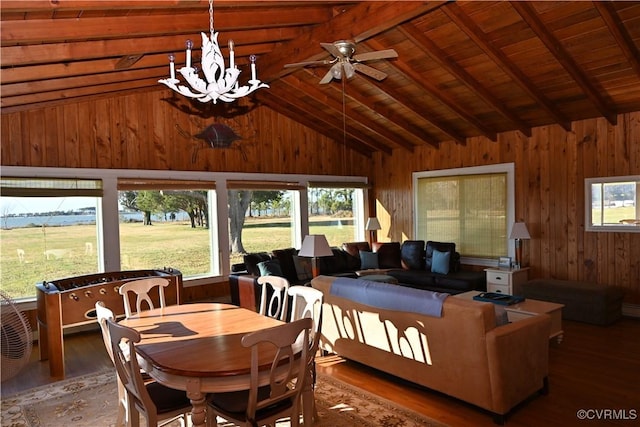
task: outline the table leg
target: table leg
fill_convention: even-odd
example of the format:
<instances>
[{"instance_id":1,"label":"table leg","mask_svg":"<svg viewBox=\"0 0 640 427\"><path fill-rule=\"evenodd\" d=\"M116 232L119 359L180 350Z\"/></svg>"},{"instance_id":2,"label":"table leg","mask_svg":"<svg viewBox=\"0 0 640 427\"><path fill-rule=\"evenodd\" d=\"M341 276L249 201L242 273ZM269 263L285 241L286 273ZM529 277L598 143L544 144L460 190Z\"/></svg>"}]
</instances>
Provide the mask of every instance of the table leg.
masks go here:
<instances>
[{"instance_id":1,"label":"table leg","mask_svg":"<svg viewBox=\"0 0 640 427\"><path fill-rule=\"evenodd\" d=\"M200 391L200 380L189 380L187 384L187 396L190 400L192 405L191 418L191 422L194 427L204 427L206 419L206 395Z\"/></svg>"}]
</instances>

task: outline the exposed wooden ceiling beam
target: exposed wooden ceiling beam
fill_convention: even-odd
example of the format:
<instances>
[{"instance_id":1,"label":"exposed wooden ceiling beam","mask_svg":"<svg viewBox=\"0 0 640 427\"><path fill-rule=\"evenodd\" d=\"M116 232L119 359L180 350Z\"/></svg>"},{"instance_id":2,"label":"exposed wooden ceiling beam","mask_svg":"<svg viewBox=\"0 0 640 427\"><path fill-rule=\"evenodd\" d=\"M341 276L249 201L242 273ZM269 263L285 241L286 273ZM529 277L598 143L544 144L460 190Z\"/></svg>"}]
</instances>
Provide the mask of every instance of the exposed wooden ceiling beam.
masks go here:
<instances>
[{"instance_id":1,"label":"exposed wooden ceiling beam","mask_svg":"<svg viewBox=\"0 0 640 427\"><path fill-rule=\"evenodd\" d=\"M342 117L332 114L328 114L321 111L308 102L304 102L299 99L297 89L288 84L285 80L280 80L274 83L278 88L278 90L284 92L284 96L280 96L281 101L291 104L295 106L306 114L324 122L325 125L335 128L340 135L340 138L332 137L339 143L344 137L343 130L349 137L349 139L357 141L370 149L381 150L391 155L391 149L387 146L371 139L363 137L361 130L356 128L350 123L343 124Z\"/></svg>"},{"instance_id":2,"label":"exposed wooden ceiling beam","mask_svg":"<svg viewBox=\"0 0 640 427\"><path fill-rule=\"evenodd\" d=\"M571 131L571 121L553 105L550 100L541 94L541 93L524 73L510 62L505 54L488 41L487 37L476 23L464 12L460 6L452 2L441 10L480 47L501 69L511 77L513 81L519 85L523 90L547 112L551 118L567 131Z\"/></svg>"},{"instance_id":3,"label":"exposed wooden ceiling beam","mask_svg":"<svg viewBox=\"0 0 640 427\"><path fill-rule=\"evenodd\" d=\"M478 97L508 120L510 121L513 126L526 136L531 137L531 127L504 105L505 104L492 94L462 67L448 59L446 53L421 32L412 24L403 24L397 29L420 48L439 64L443 68L459 80Z\"/></svg>"},{"instance_id":4,"label":"exposed wooden ceiling beam","mask_svg":"<svg viewBox=\"0 0 640 427\"><path fill-rule=\"evenodd\" d=\"M437 148L438 146L438 142L429 137L426 131L410 123L402 117L394 110L370 101L357 90L347 85L345 93L350 99L385 117L388 121L410 133L420 140L427 144ZM413 152L413 146L411 143L412 150ZM406 144L411 144L407 142Z\"/></svg>"},{"instance_id":5,"label":"exposed wooden ceiling beam","mask_svg":"<svg viewBox=\"0 0 640 427\"><path fill-rule=\"evenodd\" d=\"M602 1L594 1L593 3L607 25L610 31L634 70L640 77L640 52L631 37L617 13L614 7L610 2Z\"/></svg>"},{"instance_id":6,"label":"exposed wooden ceiling beam","mask_svg":"<svg viewBox=\"0 0 640 427\"><path fill-rule=\"evenodd\" d=\"M297 77L289 75L286 79L281 79L284 83L289 85L294 89L294 93L302 91L315 100L327 107L335 113L337 117L343 118L343 103L327 95L326 91L321 90L316 86L307 84L301 81ZM384 140L387 144L394 145L398 145L397 139L397 135L390 131L389 129L379 125L365 116L352 109L347 108L344 112L346 116L345 119L350 123L354 123L354 127L359 127L377 136L377 139ZM413 152L413 144L408 147L404 145L400 145ZM375 148L381 148L380 146Z\"/></svg>"},{"instance_id":7,"label":"exposed wooden ceiling beam","mask_svg":"<svg viewBox=\"0 0 640 427\"><path fill-rule=\"evenodd\" d=\"M424 2L390 2L362 2L328 22L317 26L275 49L261 65L261 77L263 81L269 82L294 72L293 68L285 69L284 64L319 59L327 56L326 52L320 46L320 42L330 42L340 39L350 39L359 42L389 29L414 17L422 15L442 5L445 1ZM309 55L314 51L318 53Z\"/></svg>"},{"instance_id":8,"label":"exposed wooden ceiling beam","mask_svg":"<svg viewBox=\"0 0 640 427\"><path fill-rule=\"evenodd\" d=\"M491 140L495 140L497 137L496 131L491 131L475 117L460 106L448 95L430 82L426 80L407 63L401 59L402 55L395 60L388 63L392 66L408 80L428 91L437 101L445 105L457 114L465 119L481 133ZM464 137L460 135L457 131L441 121L436 120L429 116L424 107L420 106L416 103L408 100L406 96L397 91L392 90L391 88L382 86L379 82L372 82L378 87L397 102L411 110L455 141L464 145L466 142ZM380 50L386 48L381 44L374 40L370 40L366 43L375 50Z\"/></svg>"},{"instance_id":9,"label":"exposed wooden ceiling beam","mask_svg":"<svg viewBox=\"0 0 640 427\"><path fill-rule=\"evenodd\" d=\"M545 45L550 52L576 82L584 93L596 107L600 114L608 120L612 125L616 125L617 121L617 114L608 107L604 99L600 96L600 92L588 78L584 74L568 52L563 46L547 29L529 2L511 1L510 3L528 25Z\"/></svg>"},{"instance_id":10,"label":"exposed wooden ceiling beam","mask_svg":"<svg viewBox=\"0 0 640 427\"><path fill-rule=\"evenodd\" d=\"M75 76L105 73L115 71L118 58L90 60L65 63L61 62L55 63L30 65L12 68L1 68L0 73L0 80L3 86L10 83L63 78ZM248 57L252 54L260 55L269 52L273 49L274 43L265 43L265 44L235 47L236 62L240 67L244 63L248 64ZM146 54L137 62L129 68L129 70L153 67L164 67L163 74L169 75L167 53L158 54ZM182 59L182 53L176 59Z\"/></svg>"},{"instance_id":11,"label":"exposed wooden ceiling beam","mask_svg":"<svg viewBox=\"0 0 640 427\"><path fill-rule=\"evenodd\" d=\"M39 64L74 61L112 57L119 59L121 56L136 53L168 53L175 52L180 60L180 55L184 56L185 36L181 35L163 37L145 37L133 39L119 39L95 41L63 43L23 46L6 46L1 48L2 66L7 67L17 65ZM237 46L260 44L293 39L300 34L300 29L294 27L280 29L276 32L266 29L231 32L225 33L226 39L219 39L220 44L226 51L226 40L233 39Z\"/></svg>"},{"instance_id":12,"label":"exposed wooden ceiling beam","mask_svg":"<svg viewBox=\"0 0 640 427\"><path fill-rule=\"evenodd\" d=\"M201 13L136 16L123 16L74 19L32 19L27 27L22 20L4 21L0 39L3 46L32 43L57 41L73 41L90 39L105 40L112 38L119 38L126 34L131 38L161 35L184 34L205 32L209 36L209 19L208 12L205 7ZM216 10L214 25L216 31L221 33L229 31L237 32L273 26L274 21L282 28L297 26L317 25L332 18L324 7L314 7L292 8L288 10L279 9L275 10L261 9L259 14L253 9ZM196 46L200 45L199 40L194 40Z\"/></svg>"}]
</instances>

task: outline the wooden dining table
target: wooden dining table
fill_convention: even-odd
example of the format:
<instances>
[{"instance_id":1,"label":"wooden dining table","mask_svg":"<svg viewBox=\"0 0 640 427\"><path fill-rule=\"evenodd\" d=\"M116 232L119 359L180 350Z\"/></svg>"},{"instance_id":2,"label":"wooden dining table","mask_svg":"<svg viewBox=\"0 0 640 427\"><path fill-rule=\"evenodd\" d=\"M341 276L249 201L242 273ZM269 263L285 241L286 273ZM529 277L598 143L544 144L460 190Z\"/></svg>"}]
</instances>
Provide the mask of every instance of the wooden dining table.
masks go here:
<instances>
[{"instance_id":1,"label":"wooden dining table","mask_svg":"<svg viewBox=\"0 0 640 427\"><path fill-rule=\"evenodd\" d=\"M121 324L137 330L141 335L141 340L136 346L140 366L154 379L165 386L186 391L192 405L191 419L194 426L204 426L206 419L206 393L217 393L249 389L250 373L250 348L242 347L241 338L247 333L279 325L283 322L237 306L219 303L195 303L169 306L141 312L127 319L120 320ZM313 393L310 381L306 381L303 393L303 420L311 420L313 409ZM260 367L264 367L265 375L261 385L268 383L268 373L276 351L266 348L261 353Z\"/></svg>"}]
</instances>

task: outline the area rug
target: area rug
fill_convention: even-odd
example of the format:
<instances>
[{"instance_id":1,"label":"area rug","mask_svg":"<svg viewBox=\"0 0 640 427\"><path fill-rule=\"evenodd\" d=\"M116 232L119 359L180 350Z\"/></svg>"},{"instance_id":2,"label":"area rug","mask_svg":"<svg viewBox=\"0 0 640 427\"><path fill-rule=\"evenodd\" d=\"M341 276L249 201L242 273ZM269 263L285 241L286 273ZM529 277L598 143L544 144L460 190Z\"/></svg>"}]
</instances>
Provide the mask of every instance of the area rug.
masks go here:
<instances>
[{"instance_id":1,"label":"area rug","mask_svg":"<svg viewBox=\"0 0 640 427\"><path fill-rule=\"evenodd\" d=\"M1 427L109 427L114 426L117 407L117 396L114 373L109 371L70 379L32 389L1 399ZM407 409L387 400L326 375L320 374L316 387L316 402L319 419L313 425L323 427L351 427L355 426L388 427L414 427L423 426L446 427L446 425ZM289 421L277 423L278 427L289 427ZM220 425L225 427L231 425L220 419ZM169 426L179 426L178 422Z\"/></svg>"}]
</instances>

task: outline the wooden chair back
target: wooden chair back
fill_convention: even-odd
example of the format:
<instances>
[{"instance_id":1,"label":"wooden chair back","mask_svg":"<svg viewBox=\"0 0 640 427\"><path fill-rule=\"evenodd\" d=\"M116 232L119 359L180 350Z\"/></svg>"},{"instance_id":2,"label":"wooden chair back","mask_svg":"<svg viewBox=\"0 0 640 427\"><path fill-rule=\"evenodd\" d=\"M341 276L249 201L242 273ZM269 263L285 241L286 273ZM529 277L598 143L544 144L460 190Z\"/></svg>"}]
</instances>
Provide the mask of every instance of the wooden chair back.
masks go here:
<instances>
[{"instance_id":1,"label":"wooden chair back","mask_svg":"<svg viewBox=\"0 0 640 427\"><path fill-rule=\"evenodd\" d=\"M115 366L114 358L111 346L111 341L107 323L107 320L115 321L115 317L113 311L106 307L103 301L97 301L95 305L97 320L100 326L103 340L107 352L112 362ZM116 423L116 427L124 426L126 421L126 414L127 408L126 393L122 384L117 375L118 408Z\"/></svg>"},{"instance_id":2,"label":"wooden chair back","mask_svg":"<svg viewBox=\"0 0 640 427\"><path fill-rule=\"evenodd\" d=\"M123 296L123 300L126 318L130 317L134 314L143 310L143 303L146 303L148 309L154 309L155 307L149 293L153 289L157 287L159 295L159 299L160 307L166 307L164 289L171 283L167 278L154 277L152 278L148 278L130 281L125 283L119 287L119 293ZM131 307L129 296L130 291L136 294L136 311L134 313Z\"/></svg>"},{"instance_id":3,"label":"wooden chair back","mask_svg":"<svg viewBox=\"0 0 640 427\"><path fill-rule=\"evenodd\" d=\"M282 277L268 275L258 277L257 282L262 287L261 291L260 314L281 320L286 322L288 303L287 291L290 285L287 279Z\"/></svg>"},{"instance_id":4,"label":"wooden chair back","mask_svg":"<svg viewBox=\"0 0 640 427\"><path fill-rule=\"evenodd\" d=\"M135 345L140 341L141 337L139 332L131 328L119 324L107 318L107 324L110 337L110 342L118 377L126 392L128 425L138 427L141 413L145 418L148 426L157 426L159 421L172 420L177 418L181 419L181 424L187 421L187 415L191 409L191 404L184 391L172 389L154 381L146 383L143 377L136 355Z\"/></svg>"},{"instance_id":5,"label":"wooden chair back","mask_svg":"<svg viewBox=\"0 0 640 427\"><path fill-rule=\"evenodd\" d=\"M256 416L259 410L286 402L289 404L284 415L288 412L291 419L291 426L297 426L299 421L301 394L304 386L310 358L308 348L304 345L299 353L294 347L302 334L303 342L308 342L312 327L312 319L305 318L279 326L258 331L245 335L242 339L242 346L251 347L251 371L250 388L246 416L249 421L258 421ZM276 354L271 365L269 376L269 386L270 394L265 398L259 397L259 377L260 373L259 366L260 355L263 344L270 344L276 348ZM270 424L275 425L275 420L283 416L282 412L278 415L272 415L259 420L259 425Z\"/></svg>"}]
</instances>

